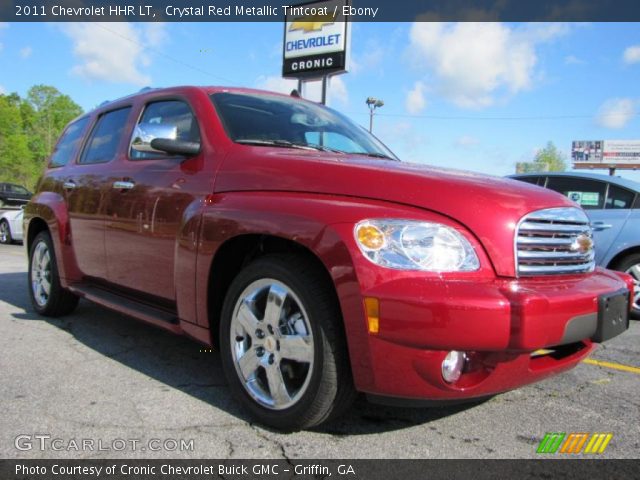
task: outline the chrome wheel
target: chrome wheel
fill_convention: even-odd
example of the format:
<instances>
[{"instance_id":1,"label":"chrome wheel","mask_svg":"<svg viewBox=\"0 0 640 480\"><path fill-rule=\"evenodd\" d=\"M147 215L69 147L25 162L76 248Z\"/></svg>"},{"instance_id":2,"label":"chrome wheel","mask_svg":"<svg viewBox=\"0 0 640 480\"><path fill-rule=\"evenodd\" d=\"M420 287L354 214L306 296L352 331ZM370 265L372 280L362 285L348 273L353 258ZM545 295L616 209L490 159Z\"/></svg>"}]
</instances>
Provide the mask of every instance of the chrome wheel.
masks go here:
<instances>
[{"instance_id":1,"label":"chrome wheel","mask_svg":"<svg viewBox=\"0 0 640 480\"><path fill-rule=\"evenodd\" d=\"M10 242L11 237L8 223L6 221L2 221L1 223L0 221L0 243L1 243L5 244Z\"/></svg>"},{"instance_id":2,"label":"chrome wheel","mask_svg":"<svg viewBox=\"0 0 640 480\"><path fill-rule=\"evenodd\" d=\"M634 293L632 303L633 310L638 311L640 310L640 264L634 264L625 270L625 274L626 273L632 276L634 283Z\"/></svg>"},{"instance_id":3,"label":"chrome wheel","mask_svg":"<svg viewBox=\"0 0 640 480\"><path fill-rule=\"evenodd\" d=\"M43 240L36 244L32 254L31 281L31 285L34 301L41 307L45 307L50 299L52 281L51 256L48 246Z\"/></svg>"},{"instance_id":4,"label":"chrome wheel","mask_svg":"<svg viewBox=\"0 0 640 480\"><path fill-rule=\"evenodd\" d=\"M300 300L293 291L284 284L274 279L263 278L248 285L238 298L233 311L230 324L230 337L231 353L237 375L245 389L253 399L266 408L276 410L282 410L292 406L303 396L309 385L313 370L314 352L313 333L310 326L309 318Z\"/></svg>"}]
</instances>

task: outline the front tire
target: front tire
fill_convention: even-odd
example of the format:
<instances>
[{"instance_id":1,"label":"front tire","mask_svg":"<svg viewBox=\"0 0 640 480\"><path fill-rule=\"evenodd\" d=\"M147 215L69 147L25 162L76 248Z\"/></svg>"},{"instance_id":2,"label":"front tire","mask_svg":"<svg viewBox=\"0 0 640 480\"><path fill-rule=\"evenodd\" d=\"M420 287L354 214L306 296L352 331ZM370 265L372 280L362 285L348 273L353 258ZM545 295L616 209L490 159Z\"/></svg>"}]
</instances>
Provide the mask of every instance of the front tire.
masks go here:
<instances>
[{"instance_id":1,"label":"front tire","mask_svg":"<svg viewBox=\"0 0 640 480\"><path fill-rule=\"evenodd\" d=\"M317 265L304 257L293 255L270 255L258 259L243 269L231 283L223 305L220 329L220 339L223 368L232 392L259 422L280 429L289 431L313 427L343 412L351 404L355 392L351 376L340 311L331 284Z\"/></svg>"},{"instance_id":2,"label":"front tire","mask_svg":"<svg viewBox=\"0 0 640 480\"><path fill-rule=\"evenodd\" d=\"M7 220L5 219L0 221L0 244L12 244L13 240L11 233L10 226Z\"/></svg>"},{"instance_id":3,"label":"front tire","mask_svg":"<svg viewBox=\"0 0 640 480\"><path fill-rule=\"evenodd\" d=\"M633 277L634 283L634 292L632 300L632 304L631 317L635 319L640 319L640 253L633 253L621 259L614 267L615 270L621 271L627 273Z\"/></svg>"},{"instance_id":4,"label":"front tire","mask_svg":"<svg viewBox=\"0 0 640 480\"><path fill-rule=\"evenodd\" d=\"M77 306L79 298L61 286L58 271L53 244L49 232L41 231L35 238L30 248L28 276L29 280L29 291L32 304L37 313L44 316L57 317L71 313Z\"/></svg>"}]
</instances>

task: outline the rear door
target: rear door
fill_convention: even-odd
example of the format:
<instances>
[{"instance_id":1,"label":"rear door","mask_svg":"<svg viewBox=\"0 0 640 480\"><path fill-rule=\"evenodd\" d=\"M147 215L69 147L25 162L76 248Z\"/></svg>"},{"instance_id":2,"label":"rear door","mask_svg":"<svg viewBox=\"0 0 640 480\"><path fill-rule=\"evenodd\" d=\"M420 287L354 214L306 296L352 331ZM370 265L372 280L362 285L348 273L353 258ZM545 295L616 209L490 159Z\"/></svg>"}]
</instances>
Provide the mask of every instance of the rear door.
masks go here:
<instances>
[{"instance_id":1,"label":"rear door","mask_svg":"<svg viewBox=\"0 0 640 480\"><path fill-rule=\"evenodd\" d=\"M549 176L546 187L563 194L586 210L592 224L595 247L595 260L598 265L606 258L606 254L621 231L629 215L635 194L630 191L603 181L573 177Z\"/></svg>"},{"instance_id":2,"label":"rear door","mask_svg":"<svg viewBox=\"0 0 640 480\"><path fill-rule=\"evenodd\" d=\"M78 266L83 275L99 279L106 278L106 260L104 239L105 203L111 172L117 160L117 155L131 107L124 107L101 114L92 129L77 163L70 168L65 168L61 179L67 203L70 222L71 236Z\"/></svg>"},{"instance_id":3,"label":"rear door","mask_svg":"<svg viewBox=\"0 0 640 480\"><path fill-rule=\"evenodd\" d=\"M108 210L105 241L109 283L171 303L175 301L176 256L181 240L187 229L184 224L185 212L189 207L198 208L203 198L213 191L213 171L205 171L205 156L201 153L192 157L184 157L155 152L140 152L131 148L133 134L129 131L129 144L126 161L117 178L113 180L108 192ZM200 128L189 102L185 98L155 99L143 106L138 116L138 124L146 126L175 127L178 139L193 142L200 142Z\"/></svg>"}]
</instances>

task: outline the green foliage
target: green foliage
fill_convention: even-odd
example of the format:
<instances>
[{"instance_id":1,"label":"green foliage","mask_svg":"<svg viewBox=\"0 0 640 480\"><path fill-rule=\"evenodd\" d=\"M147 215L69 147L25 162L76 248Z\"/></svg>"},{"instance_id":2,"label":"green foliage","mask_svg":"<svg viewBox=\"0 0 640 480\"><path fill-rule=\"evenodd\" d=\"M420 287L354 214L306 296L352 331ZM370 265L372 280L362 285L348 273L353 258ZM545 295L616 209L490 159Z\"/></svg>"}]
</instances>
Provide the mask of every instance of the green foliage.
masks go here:
<instances>
[{"instance_id":1,"label":"green foliage","mask_svg":"<svg viewBox=\"0 0 640 480\"><path fill-rule=\"evenodd\" d=\"M535 156L533 161L529 162L518 162L516 165L516 173L548 172L555 171L565 171L567 167L566 158L565 154L560 151L552 142L548 142L546 146L538 151Z\"/></svg>"},{"instance_id":2,"label":"green foliage","mask_svg":"<svg viewBox=\"0 0 640 480\"><path fill-rule=\"evenodd\" d=\"M20 184L28 188L33 189L59 136L67 123L82 113L82 109L70 97L59 92L54 86L36 85L31 88L24 99L15 93L0 96L0 180Z\"/></svg>"}]
</instances>

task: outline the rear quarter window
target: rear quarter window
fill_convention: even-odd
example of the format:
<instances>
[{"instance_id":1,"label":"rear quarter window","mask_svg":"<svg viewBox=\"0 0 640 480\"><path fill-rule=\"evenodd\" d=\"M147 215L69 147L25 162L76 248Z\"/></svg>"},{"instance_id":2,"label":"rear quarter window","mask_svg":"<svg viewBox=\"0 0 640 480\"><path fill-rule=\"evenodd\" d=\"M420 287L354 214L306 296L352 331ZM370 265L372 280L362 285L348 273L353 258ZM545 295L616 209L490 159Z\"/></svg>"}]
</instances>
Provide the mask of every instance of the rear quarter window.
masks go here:
<instances>
[{"instance_id":1,"label":"rear quarter window","mask_svg":"<svg viewBox=\"0 0 640 480\"><path fill-rule=\"evenodd\" d=\"M79 146L86 130L89 121L89 117L84 117L69 125L61 136L50 158L49 165L51 167L58 167L66 165L70 160L74 159L78 151Z\"/></svg>"}]
</instances>

